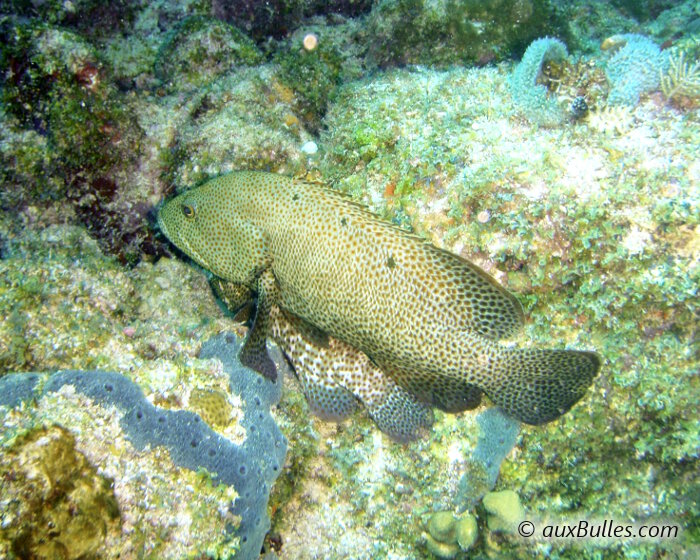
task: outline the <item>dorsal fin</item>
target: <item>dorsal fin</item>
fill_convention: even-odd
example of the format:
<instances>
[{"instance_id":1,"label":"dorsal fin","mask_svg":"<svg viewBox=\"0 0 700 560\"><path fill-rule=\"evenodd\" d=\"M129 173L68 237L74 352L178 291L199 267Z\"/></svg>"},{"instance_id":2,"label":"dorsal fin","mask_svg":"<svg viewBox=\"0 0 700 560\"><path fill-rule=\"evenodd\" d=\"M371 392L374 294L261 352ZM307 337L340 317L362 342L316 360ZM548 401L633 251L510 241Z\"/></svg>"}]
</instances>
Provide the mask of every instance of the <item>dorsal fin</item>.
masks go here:
<instances>
[{"instance_id":1,"label":"dorsal fin","mask_svg":"<svg viewBox=\"0 0 700 560\"><path fill-rule=\"evenodd\" d=\"M356 200L350 194L335 188L326 183L310 181L303 182L321 189L324 193L347 206L356 211L364 218L376 221L382 224L382 226L398 232L407 237L427 244L430 244L425 238L420 236L405 228L399 226L387 220L371 210L363 203Z\"/></svg>"}]
</instances>

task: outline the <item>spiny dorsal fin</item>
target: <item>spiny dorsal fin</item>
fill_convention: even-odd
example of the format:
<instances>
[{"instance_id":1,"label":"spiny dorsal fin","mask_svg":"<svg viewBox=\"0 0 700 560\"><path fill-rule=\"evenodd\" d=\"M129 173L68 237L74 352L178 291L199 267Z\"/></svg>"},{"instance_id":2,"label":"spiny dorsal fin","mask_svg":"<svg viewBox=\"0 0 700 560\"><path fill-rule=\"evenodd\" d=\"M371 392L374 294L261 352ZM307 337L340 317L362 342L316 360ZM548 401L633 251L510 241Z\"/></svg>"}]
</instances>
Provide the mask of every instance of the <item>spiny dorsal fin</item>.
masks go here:
<instances>
[{"instance_id":1,"label":"spiny dorsal fin","mask_svg":"<svg viewBox=\"0 0 700 560\"><path fill-rule=\"evenodd\" d=\"M398 232L407 237L427 244L431 244L425 238L418 235L409 230L399 226L391 222L372 211L363 203L356 200L350 194L335 188L327 183L303 181L306 183L315 187L320 187L325 194L358 212L364 218L379 222L384 226Z\"/></svg>"}]
</instances>

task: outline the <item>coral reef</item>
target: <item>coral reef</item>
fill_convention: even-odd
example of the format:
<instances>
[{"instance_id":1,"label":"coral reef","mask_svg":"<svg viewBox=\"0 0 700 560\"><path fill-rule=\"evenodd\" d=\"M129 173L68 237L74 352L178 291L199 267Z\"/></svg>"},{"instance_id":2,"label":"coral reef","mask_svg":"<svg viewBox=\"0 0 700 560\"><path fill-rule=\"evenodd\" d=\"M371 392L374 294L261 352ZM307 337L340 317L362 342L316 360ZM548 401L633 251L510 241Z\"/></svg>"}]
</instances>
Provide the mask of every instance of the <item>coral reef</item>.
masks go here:
<instances>
[{"instance_id":1,"label":"coral reef","mask_svg":"<svg viewBox=\"0 0 700 560\"><path fill-rule=\"evenodd\" d=\"M347 15L356 16L369 11L372 4L371 0L331 0L327 1L311 0L274 0L270 1L248 0L242 0L234 3L226 0L212 0L211 5L212 14L216 17L230 22L244 30L257 40L267 37L281 38L302 24L304 16L308 17L318 14L330 14L338 16Z\"/></svg>"},{"instance_id":2,"label":"coral reef","mask_svg":"<svg viewBox=\"0 0 700 560\"><path fill-rule=\"evenodd\" d=\"M111 2L105 2L98 0L74 0L70 2L51 0L36 2L28 2L20 0L9 0L2 3L2 12L16 14L46 22L52 25L56 25L78 29L82 33L91 34L95 33L102 34L104 29L119 31L127 27L131 22L138 3L131 0L118 0Z\"/></svg>"},{"instance_id":3,"label":"coral reef","mask_svg":"<svg viewBox=\"0 0 700 560\"><path fill-rule=\"evenodd\" d=\"M682 481L694 478L688 469L697 453L692 398L696 361L689 349L694 327L698 214L693 186L698 172L693 140L700 132L696 114L679 112L648 99L635 109L625 109L625 124L605 130L589 125L589 117L560 129L531 128L510 119L513 107L502 72L454 70L439 73L410 70L387 72L368 83L343 85L325 120L329 127L319 141L325 152L319 167L340 186L399 224L409 225L432 241L479 263L517 294L533 316L525 331L545 341L567 329L568 344L593 344L607 360L597 391L557 426L522 432L517 453L502 463L499 484L518 492L529 510L556 515L608 516L658 518L668 515L686 527L692 526L692 498ZM656 549L652 543L630 546L628 555ZM677 498L672 503L660 498L670 492ZM601 484L600 473L608 480L625 482ZM564 547L558 557L571 557ZM659 474L651 481L648 468Z\"/></svg>"},{"instance_id":4,"label":"coral reef","mask_svg":"<svg viewBox=\"0 0 700 560\"><path fill-rule=\"evenodd\" d=\"M126 116L125 102L109 81L107 73L93 47L77 34L41 23L4 20L0 29L3 43L0 53L2 65L12 70L5 78L2 96L6 112L17 121L8 120L7 125L31 129L45 137L52 159L52 174L62 175L65 190L61 192L46 192L40 183L35 188L38 196L55 197L80 187L73 176L80 171L87 174L83 181L107 180L105 176L119 161L122 165L134 156L140 137L140 132Z\"/></svg>"},{"instance_id":5,"label":"coral reef","mask_svg":"<svg viewBox=\"0 0 700 560\"><path fill-rule=\"evenodd\" d=\"M149 224L149 213L162 197L222 172L247 167L324 179L397 224L480 265L518 296L530 318L522 338L546 345L563 339L568 347L596 348L606 360L594 390L559 422L539 428L524 427L504 461L494 454L491 473L473 458L498 441L481 441L480 411L456 416L438 414L430 438L398 446L383 436L366 417L335 426L314 419L294 377L287 377L282 399L270 410L290 444L267 511L273 525L263 546L283 558L419 559L432 557L424 533L433 514L466 508L475 517L479 537L467 554L474 557L555 559L692 557L697 546L698 100L677 88L689 76L700 51L697 2L423 1L203 2L200 0L3 2L0 20L0 371L115 370L137 384L147 401L163 411L202 415L219 437L241 445L253 424L218 359L201 359L201 343L233 326L212 299L205 276L175 256ZM238 549L241 541L227 530L242 520L229 510L237 496L234 487L214 485L212 475L176 465L166 447L137 450L120 425L119 407L101 404L65 384L57 392L43 392L46 374L2 378L0 556L11 558L16 521L5 516L37 503L38 479L29 481L15 460L26 442L39 455L48 449L63 450L67 465L79 465L89 492L56 494L58 509L48 509L32 518L44 527L49 514L64 522L62 506L76 512L45 551L103 557L226 557ZM488 490L514 490L533 519L663 521L680 527L678 538L661 541L526 542L506 532L488 530L488 515L478 497ZM169 85L156 76L156 59L180 22L192 15L210 23L217 16L252 38L265 62L228 69L217 53L228 52L228 44L212 50L201 69L190 68L199 86ZM556 36L570 48L567 59L542 65L530 88L545 88L564 113L559 125L534 127L511 94L508 78L528 44L539 37ZM627 104L609 103L605 71L627 44L601 52L601 43L615 35L638 34L655 44L669 65L655 69L658 83ZM207 32L173 50L173 64L210 45ZM93 524L75 548L58 548L90 511ZM327 59L302 50L303 36L312 32ZM589 112L567 120L566 109L583 98ZM494 488L493 465L501 463ZM52 439L43 451L33 444Z\"/></svg>"},{"instance_id":6,"label":"coral reef","mask_svg":"<svg viewBox=\"0 0 700 560\"><path fill-rule=\"evenodd\" d=\"M95 365L103 361L110 343L122 334L120 325L126 326L129 317L135 315L134 298L136 288L116 261L104 257L95 240L89 237L85 231L75 226L50 226L40 233L25 235L19 244L9 239L5 258L0 261L0 308L5 319L0 325L0 367L5 371L39 370L90 364ZM73 266L77 259L82 263L79 268Z\"/></svg>"},{"instance_id":7,"label":"coral reef","mask_svg":"<svg viewBox=\"0 0 700 560\"><path fill-rule=\"evenodd\" d=\"M309 136L295 113L295 94L279 80L273 68L265 65L253 68L242 69L224 76L193 96L187 103L182 120L167 151L171 182L180 189L202 181L208 177L241 168L270 169L291 175L302 170L307 158L300 150Z\"/></svg>"},{"instance_id":8,"label":"coral reef","mask_svg":"<svg viewBox=\"0 0 700 560\"><path fill-rule=\"evenodd\" d=\"M325 114L329 100L334 97L337 87L340 83L343 59L333 44L326 41L323 36L312 49L305 48L301 43L301 37L292 40L289 49L277 55L276 60L280 67L279 79L282 84L295 92L294 106L295 112L310 131L317 132L321 124L321 120Z\"/></svg>"},{"instance_id":9,"label":"coral reef","mask_svg":"<svg viewBox=\"0 0 700 560\"><path fill-rule=\"evenodd\" d=\"M679 101L683 98L687 98L690 100L697 100L700 96L700 62L690 62L685 59L685 54L682 50L671 55L668 61L668 69L666 73L661 72L660 81L660 88L666 98L672 101Z\"/></svg>"},{"instance_id":10,"label":"coral reef","mask_svg":"<svg viewBox=\"0 0 700 560\"><path fill-rule=\"evenodd\" d=\"M622 10L627 11L636 18L642 21L656 17L665 10L674 6L673 0L612 0L612 4L621 8Z\"/></svg>"},{"instance_id":11,"label":"coral reef","mask_svg":"<svg viewBox=\"0 0 700 560\"><path fill-rule=\"evenodd\" d=\"M185 90L202 86L211 81L221 74L241 66L250 66L262 62L262 55L253 42L238 29L219 20L198 16L191 16L178 23L163 42L155 61L155 75L171 89Z\"/></svg>"},{"instance_id":12,"label":"coral reef","mask_svg":"<svg viewBox=\"0 0 700 560\"><path fill-rule=\"evenodd\" d=\"M515 533L519 523L525 519L525 511L520 501L518 494L511 490L504 490L497 492L491 492L485 495L483 499L483 504L488 513L488 526L491 531L498 532L497 531Z\"/></svg>"},{"instance_id":13,"label":"coral reef","mask_svg":"<svg viewBox=\"0 0 700 560\"><path fill-rule=\"evenodd\" d=\"M67 554L84 545L83 538L98 557L107 559L143 556L156 556L164 558L180 558L190 553L193 546L215 555L227 555L239 549L239 539L227 532L226 527L237 527L241 520L228 510L237 496L234 488L222 484L215 486L203 470L198 473L174 464L167 449L160 447L137 449L125 435L119 421L124 412L116 407L96 402L67 385L56 392L36 393L37 402L11 409L2 408L2 425L0 429L0 444L4 454L14 454L18 449L17 442L46 426L61 426L60 431L74 442L74 454L84 467L77 473L96 470L99 476L95 481L109 479L107 496L112 496L117 508L118 525L109 524L105 535L100 529L100 520L115 517L112 499L105 502L99 492L92 492L98 500L90 510L71 508L69 512L79 522L86 513L94 524L92 532L73 534ZM51 526L36 527L35 540L46 542L51 536ZM26 497L29 504L43 501L36 485ZM0 554L10 558L10 541L4 537L0 541ZM69 455L54 458L58 470L65 461L71 467ZM78 498L82 495L72 491L70 498ZM90 492L82 492L86 499L90 498ZM65 484L70 484L72 476L65 479ZM76 484L89 483L91 478ZM0 380L4 386L7 376ZM72 530L70 523L64 530Z\"/></svg>"},{"instance_id":14,"label":"coral reef","mask_svg":"<svg viewBox=\"0 0 700 560\"><path fill-rule=\"evenodd\" d=\"M441 0L436 2L420 0L382 0L375 5L368 18L369 34L371 38L369 56L382 67L410 64L448 65L458 63L483 65L509 56L514 51L522 51L529 42L538 37L550 34L566 37L566 28L562 16L548 0L522 0L491 2Z\"/></svg>"},{"instance_id":15,"label":"coral reef","mask_svg":"<svg viewBox=\"0 0 700 560\"><path fill-rule=\"evenodd\" d=\"M46 205L57 199L70 206L74 220L87 226L104 247L125 262L138 262L143 251L153 253L153 237L146 218L150 206L138 189L127 181L137 163L144 131L132 117L133 105L110 81L109 74L91 45L75 33L36 22L5 19L0 29L3 45L0 52L3 67L9 67L2 92L5 111L0 115L3 121L2 180L8 187L0 195L0 203L4 210L15 212L28 204Z\"/></svg>"},{"instance_id":16,"label":"coral reef","mask_svg":"<svg viewBox=\"0 0 700 560\"><path fill-rule=\"evenodd\" d=\"M224 334L202 345L201 359L219 359L231 383L231 388L242 404L243 414L240 426L247 431L243 443L236 444L212 431L195 413L182 410L167 410L155 407L146 400L137 385L120 374L100 371L64 371L51 375L42 385L41 395L50 398L52 394L65 395L65 386L90 399L94 406L106 408L116 406L120 411L119 425L137 452L145 452L152 447L167 449L173 464L194 471L206 469L213 485L222 484L236 490L236 500L226 507L224 517L237 523L227 527L223 534L234 533L240 540L236 547L241 558L255 558L269 527L266 512L269 491L284 461L286 442L269 413L269 407L279 400L280 384L275 385L240 366L235 357L240 344L233 335ZM0 378L0 392L3 396L2 405L15 408L30 397L41 401L41 396L30 392L37 382L36 375L14 374ZM43 539L39 523L26 534L7 536L13 548L24 546L34 548ZM65 529L59 529L55 547L67 547L75 532L87 530L85 522L78 517ZM99 522L99 516L93 523L97 536L75 545L95 548L103 542L107 521ZM74 466L63 457L69 452L60 448L50 463L71 472L84 470L88 466ZM4 438L11 450L19 446L20 450L12 453L24 454L25 444L10 432L18 428L4 426ZM114 517L117 510L116 501L110 508L103 504L107 499L98 496L99 505ZM96 506L89 502L75 507L89 517ZM59 495L80 493L71 489L53 489L49 483L49 490ZM49 473L45 474L50 483L53 477L66 484L64 475ZM39 433L32 441L43 438L51 441L62 439ZM31 496L40 499L42 494L38 489L30 488ZM60 557L76 558L86 551L66 554ZM73 436L66 431L64 438L70 444ZM55 452L50 446L43 445L48 453ZM40 557L51 557L51 550ZM71 509L60 503L60 509ZM55 526L64 527L65 520ZM92 439L100 439L92 432Z\"/></svg>"},{"instance_id":17,"label":"coral reef","mask_svg":"<svg viewBox=\"0 0 700 560\"><path fill-rule=\"evenodd\" d=\"M456 557L462 551L466 551L474 545L478 536L478 529L476 519L469 514L456 518L451 512L441 511L432 515L428 522L428 533L425 537L427 549L430 553L438 558L451 559Z\"/></svg>"}]
</instances>

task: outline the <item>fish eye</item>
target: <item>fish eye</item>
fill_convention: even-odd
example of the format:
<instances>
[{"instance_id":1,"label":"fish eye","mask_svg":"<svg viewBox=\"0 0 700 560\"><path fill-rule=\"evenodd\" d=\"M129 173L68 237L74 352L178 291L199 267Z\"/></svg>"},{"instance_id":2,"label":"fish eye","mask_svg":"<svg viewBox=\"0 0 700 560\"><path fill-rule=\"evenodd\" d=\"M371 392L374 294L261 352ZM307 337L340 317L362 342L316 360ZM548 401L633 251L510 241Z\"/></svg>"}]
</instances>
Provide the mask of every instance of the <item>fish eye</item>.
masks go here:
<instances>
[{"instance_id":1,"label":"fish eye","mask_svg":"<svg viewBox=\"0 0 700 560\"><path fill-rule=\"evenodd\" d=\"M188 218L193 218L195 215L195 207L193 204L183 203L182 206L182 211L185 217Z\"/></svg>"}]
</instances>

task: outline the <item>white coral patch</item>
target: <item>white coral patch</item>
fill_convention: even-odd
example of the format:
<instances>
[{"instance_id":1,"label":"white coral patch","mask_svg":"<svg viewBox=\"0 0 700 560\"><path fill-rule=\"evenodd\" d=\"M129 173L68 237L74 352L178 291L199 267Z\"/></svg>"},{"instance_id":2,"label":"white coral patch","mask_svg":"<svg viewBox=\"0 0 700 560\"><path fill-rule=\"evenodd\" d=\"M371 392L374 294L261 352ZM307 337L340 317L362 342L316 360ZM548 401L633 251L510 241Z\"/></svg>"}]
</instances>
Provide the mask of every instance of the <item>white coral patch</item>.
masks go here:
<instances>
[{"instance_id":1,"label":"white coral patch","mask_svg":"<svg viewBox=\"0 0 700 560\"><path fill-rule=\"evenodd\" d=\"M584 151L572 151L567 154L565 173L560 180L562 184L573 192L577 193L578 197L585 200L601 192L601 188L609 174L606 168L602 155L594 152Z\"/></svg>"},{"instance_id":2,"label":"white coral patch","mask_svg":"<svg viewBox=\"0 0 700 560\"><path fill-rule=\"evenodd\" d=\"M640 254L651 240L651 234L647 231L639 229L635 227L636 228L631 229L622 242L623 247L631 254Z\"/></svg>"}]
</instances>

